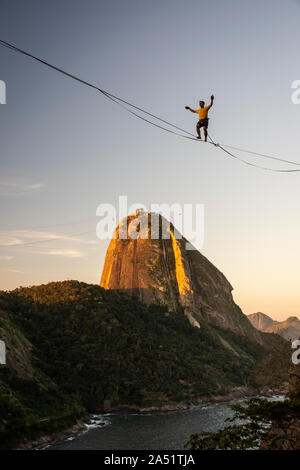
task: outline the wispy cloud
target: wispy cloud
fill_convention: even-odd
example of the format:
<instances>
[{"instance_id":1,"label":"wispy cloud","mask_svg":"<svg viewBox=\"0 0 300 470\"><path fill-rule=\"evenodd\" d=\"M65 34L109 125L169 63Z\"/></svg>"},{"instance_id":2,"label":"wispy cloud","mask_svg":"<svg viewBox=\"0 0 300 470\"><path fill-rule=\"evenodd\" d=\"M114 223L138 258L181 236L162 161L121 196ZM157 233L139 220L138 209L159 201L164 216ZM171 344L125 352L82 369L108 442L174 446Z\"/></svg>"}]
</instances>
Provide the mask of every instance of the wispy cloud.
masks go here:
<instances>
[{"instance_id":1,"label":"wispy cloud","mask_svg":"<svg viewBox=\"0 0 300 470\"><path fill-rule=\"evenodd\" d=\"M14 196L30 194L31 193L37 191L41 189L45 186L42 182L28 184L24 184L16 182L6 181L0 181L0 196Z\"/></svg>"},{"instance_id":2,"label":"wispy cloud","mask_svg":"<svg viewBox=\"0 0 300 470\"><path fill-rule=\"evenodd\" d=\"M0 260L3 261L8 261L14 259L12 256L0 256Z\"/></svg>"},{"instance_id":3,"label":"wispy cloud","mask_svg":"<svg viewBox=\"0 0 300 470\"><path fill-rule=\"evenodd\" d=\"M0 234L0 246L5 247L16 246L22 244L22 242L20 239L14 238L9 237L4 234Z\"/></svg>"},{"instance_id":4,"label":"wispy cloud","mask_svg":"<svg viewBox=\"0 0 300 470\"><path fill-rule=\"evenodd\" d=\"M45 185L42 183L35 183L37 184L33 184L25 186L23 187L29 190L37 190L43 188Z\"/></svg>"},{"instance_id":5,"label":"wispy cloud","mask_svg":"<svg viewBox=\"0 0 300 470\"><path fill-rule=\"evenodd\" d=\"M11 273L18 274L26 274L25 272L20 270L14 269L7 269L9 270L5 270Z\"/></svg>"},{"instance_id":6,"label":"wispy cloud","mask_svg":"<svg viewBox=\"0 0 300 470\"><path fill-rule=\"evenodd\" d=\"M62 241L75 243L89 245L93 245L97 244L97 240L92 240L81 238L80 235L69 235L49 232L45 232L28 230L7 230L5 231L0 231L0 246L5 247L19 246L19 245L44 243L58 241Z\"/></svg>"},{"instance_id":7,"label":"wispy cloud","mask_svg":"<svg viewBox=\"0 0 300 470\"><path fill-rule=\"evenodd\" d=\"M43 255L58 256L59 256L67 258L80 258L84 256L84 253L80 251L76 250L61 249L59 250L40 251L36 251L32 253Z\"/></svg>"}]
</instances>

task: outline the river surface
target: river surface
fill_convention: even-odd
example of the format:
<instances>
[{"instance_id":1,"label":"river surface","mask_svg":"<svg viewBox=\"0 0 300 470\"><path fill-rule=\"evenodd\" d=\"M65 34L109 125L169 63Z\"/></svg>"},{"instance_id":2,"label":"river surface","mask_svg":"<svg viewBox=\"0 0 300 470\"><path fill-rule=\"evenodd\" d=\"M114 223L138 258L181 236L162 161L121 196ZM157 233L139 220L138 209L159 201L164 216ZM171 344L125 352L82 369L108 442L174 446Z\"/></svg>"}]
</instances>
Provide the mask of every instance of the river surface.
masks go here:
<instances>
[{"instance_id":1,"label":"river surface","mask_svg":"<svg viewBox=\"0 0 300 470\"><path fill-rule=\"evenodd\" d=\"M93 424L87 426L87 431L64 442L48 447L48 450L137 450L182 450L190 435L202 431L216 431L226 426L225 419L234 414L227 403L220 403L182 411L141 413L122 413L98 415L94 415ZM274 396L271 400L283 400L283 396ZM100 427L100 423L106 424Z\"/></svg>"}]
</instances>

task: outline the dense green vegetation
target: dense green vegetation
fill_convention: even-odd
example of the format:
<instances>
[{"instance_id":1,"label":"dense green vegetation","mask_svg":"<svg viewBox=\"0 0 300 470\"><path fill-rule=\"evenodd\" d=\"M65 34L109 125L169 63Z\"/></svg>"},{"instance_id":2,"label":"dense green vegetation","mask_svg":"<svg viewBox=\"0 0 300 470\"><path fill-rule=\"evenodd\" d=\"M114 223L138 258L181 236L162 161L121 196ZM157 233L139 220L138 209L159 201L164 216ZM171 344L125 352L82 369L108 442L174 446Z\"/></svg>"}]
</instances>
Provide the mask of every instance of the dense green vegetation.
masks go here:
<instances>
[{"instance_id":1,"label":"dense green vegetation","mask_svg":"<svg viewBox=\"0 0 300 470\"><path fill-rule=\"evenodd\" d=\"M72 396L68 396L54 386L45 389L34 381L24 380L17 378L7 369L0 369L0 449L8 449L16 445L24 439L33 439L42 434L55 433L73 424L75 419L83 413L83 408L78 399Z\"/></svg>"},{"instance_id":2,"label":"dense green vegetation","mask_svg":"<svg viewBox=\"0 0 300 470\"><path fill-rule=\"evenodd\" d=\"M250 340L213 326L203 324L200 329L192 327L183 312L169 313L164 307L154 306L147 307L136 300L120 294L105 290L98 286L72 281L65 281L0 293L0 335L9 336L8 353L13 360L10 369L0 367L0 441L6 443L43 432L50 432L69 423L85 409L92 412L119 406L131 406L135 407L160 406L205 395L224 394L230 389L244 385L255 387L259 382L256 366L270 356L270 351ZM282 380L282 367L285 357L285 343L281 338L269 335L274 343L278 381ZM24 369L23 378L16 377L17 368L20 376L20 369ZM16 356L21 348L22 352L17 362ZM22 349L17 341L24 343Z\"/></svg>"},{"instance_id":3,"label":"dense green vegetation","mask_svg":"<svg viewBox=\"0 0 300 470\"><path fill-rule=\"evenodd\" d=\"M255 398L242 405L238 404L230 406L234 412L233 417L225 420L231 424L216 432L202 432L191 436L185 447L191 450L241 450L258 449L263 442L263 448L276 450L281 449L294 449L297 444L296 442L297 438L291 430L293 423L300 420L300 402L287 400L280 402L271 402L265 399L261 399Z\"/></svg>"}]
</instances>

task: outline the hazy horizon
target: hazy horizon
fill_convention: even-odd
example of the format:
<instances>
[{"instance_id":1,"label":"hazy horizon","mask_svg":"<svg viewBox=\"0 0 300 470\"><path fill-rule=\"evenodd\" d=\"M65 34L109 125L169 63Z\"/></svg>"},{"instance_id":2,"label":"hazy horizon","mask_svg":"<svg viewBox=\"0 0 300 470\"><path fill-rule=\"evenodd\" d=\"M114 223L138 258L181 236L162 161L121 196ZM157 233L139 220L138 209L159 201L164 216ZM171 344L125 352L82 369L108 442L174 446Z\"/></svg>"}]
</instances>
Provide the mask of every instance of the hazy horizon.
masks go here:
<instances>
[{"instance_id":1,"label":"hazy horizon","mask_svg":"<svg viewBox=\"0 0 300 470\"><path fill-rule=\"evenodd\" d=\"M0 79L6 83L6 105L0 104L1 134L0 191L0 289L7 290L17 287L70 279L99 284L108 242L96 239L96 208L101 203L118 204L118 195L127 195L129 204L174 203L205 204L205 238L202 252L226 277L233 287L233 297L245 314L261 311L276 320L300 315L299 281L300 267L299 173L273 173L244 165L210 145L199 144L161 131L131 116L98 93L30 59L0 47ZM208 103L211 94L215 94L215 103L210 112L209 132L216 141L300 162L299 149L299 122L300 106L291 103L292 81L300 79L298 60L300 2L276 0L245 2L237 0L203 2L194 0L184 3L177 0L158 2L120 2L55 0L43 4L39 1L1 0L0 5L1 38L120 96L194 133L196 116L184 109L186 105L196 107L200 98ZM277 168L288 168L284 164L236 153L249 161Z\"/></svg>"}]
</instances>

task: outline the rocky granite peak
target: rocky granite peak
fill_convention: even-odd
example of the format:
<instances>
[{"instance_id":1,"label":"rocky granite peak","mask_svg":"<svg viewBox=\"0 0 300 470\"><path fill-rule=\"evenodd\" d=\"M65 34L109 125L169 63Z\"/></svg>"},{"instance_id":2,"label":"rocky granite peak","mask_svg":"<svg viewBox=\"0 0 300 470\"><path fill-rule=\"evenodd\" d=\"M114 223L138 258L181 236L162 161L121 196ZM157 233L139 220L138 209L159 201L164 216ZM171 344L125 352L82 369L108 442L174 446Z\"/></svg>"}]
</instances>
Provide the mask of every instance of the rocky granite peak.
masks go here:
<instances>
[{"instance_id":1,"label":"rocky granite peak","mask_svg":"<svg viewBox=\"0 0 300 470\"><path fill-rule=\"evenodd\" d=\"M145 303L166 305L170 311L177 311L182 310L194 326L199 328L204 321L221 327L242 335L250 334L259 336L235 303L232 296L232 287L226 278L208 259L195 249L191 249L191 244L163 217L153 213L138 212L121 220L114 234L107 251L100 284L103 288L126 293L131 296L135 296Z\"/></svg>"}]
</instances>

